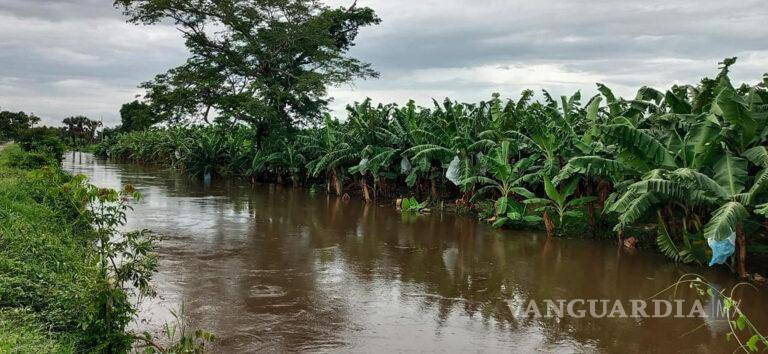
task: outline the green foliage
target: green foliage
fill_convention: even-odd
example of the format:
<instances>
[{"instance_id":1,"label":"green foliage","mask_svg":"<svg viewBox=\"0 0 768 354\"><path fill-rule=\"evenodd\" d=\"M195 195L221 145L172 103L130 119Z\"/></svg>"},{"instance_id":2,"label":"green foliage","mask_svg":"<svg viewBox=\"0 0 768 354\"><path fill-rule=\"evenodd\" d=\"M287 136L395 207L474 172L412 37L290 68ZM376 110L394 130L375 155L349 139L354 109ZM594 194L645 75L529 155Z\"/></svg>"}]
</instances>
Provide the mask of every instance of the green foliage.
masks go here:
<instances>
[{"instance_id":1,"label":"green foliage","mask_svg":"<svg viewBox=\"0 0 768 354\"><path fill-rule=\"evenodd\" d=\"M492 208L486 216L498 225L525 227L540 223L545 211L562 233L564 224L578 225L589 222L593 231L609 225L620 233L635 226L654 226L661 211L667 231L656 230L661 251L677 259L686 250L700 262L706 253L699 236L719 239L747 224L764 222L768 210L768 155L766 148L768 133L768 91L762 85L733 87L727 73L734 60L725 60L715 79L704 78L698 85L675 86L663 91L643 86L632 99L617 98L608 87L598 84L600 94L585 100L579 92L556 99L544 90L542 99L536 100L532 91L524 91L517 100L503 100L496 94L486 101L470 104L444 99L423 108L410 101L405 104L373 104L370 99L348 105L346 121L325 116L321 124L297 125L267 130L258 122L248 127L223 121L207 126L181 126L120 134L104 142L99 151L109 156L184 168L197 176L207 173L242 176L297 185L322 185L339 195L359 192L377 198L411 195L420 200L455 200L459 207L483 211L487 205ZM165 9L157 13L133 7L132 15L153 13L152 21L165 17Z\"/></svg>"},{"instance_id":2,"label":"green foliage","mask_svg":"<svg viewBox=\"0 0 768 354\"><path fill-rule=\"evenodd\" d=\"M195 2L193 6L186 2L159 0L139 1L117 0L113 3L124 12L130 22L140 24L153 24L171 21L182 31L191 56L184 65L171 70L142 85L147 91L146 97L156 117L162 120L173 122L189 117L209 122L209 114L215 110L218 122L246 121L261 131L257 135L260 144L265 132L277 127L288 128L296 122L305 123L318 122L328 103L326 96L328 86L348 83L358 78L374 77L378 75L369 65L347 55L354 42L360 28L380 23L374 11L366 7L331 8L321 2L306 0L274 1L268 0L243 1L227 0L223 1L205 0ZM210 27L221 28L216 31L203 30Z\"/></svg>"},{"instance_id":3,"label":"green foliage","mask_svg":"<svg viewBox=\"0 0 768 354\"><path fill-rule=\"evenodd\" d=\"M70 178L55 167L51 167L33 172L11 168L6 165L0 167L0 309L26 309L34 315L37 324L54 332L72 336L80 349L97 347L105 332L93 326L98 314L96 306L99 302L97 294L101 283L98 270L90 255L89 244L93 234L89 225L81 220L74 205L78 204L71 194L61 189Z\"/></svg>"},{"instance_id":4,"label":"green foliage","mask_svg":"<svg viewBox=\"0 0 768 354\"><path fill-rule=\"evenodd\" d=\"M0 325L7 326L8 321L18 321L7 314L24 313L19 322L24 325L0 337L0 346L11 341L20 348L60 347L89 352L123 352L130 348L134 338L124 330L136 312L130 296L133 289L144 294L150 293L149 280L156 266L156 258L152 250L153 238L145 232L125 233L119 231L126 217L128 191L118 192L89 185L83 176L73 177L59 169L58 164L51 164L32 171L12 167L16 160L11 155L21 153L19 149L12 147L0 152L0 257Z\"/></svg>"},{"instance_id":5,"label":"green foliage","mask_svg":"<svg viewBox=\"0 0 768 354\"><path fill-rule=\"evenodd\" d=\"M405 198L401 201L401 205L400 207L402 212L407 213L418 213L422 211L426 207L426 203L419 202L415 197L408 197L410 198Z\"/></svg>"},{"instance_id":6,"label":"green foliage","mask_svg":"<svg viewBox=\"0 0 768 354\"><path fill-rule=\"evenodd\" d=\"M244 174L250 169L255 158L255 149L252 139L252 131L244 126L238 126L230 128L223 126L213 126L203 127L197 126L188 128L182 127L177 127L166 129L152 129L127 133L121 133L112 138L105 139L96 147L96 154L103 156L146 163L162 164L181 168L193 175L200 176L207 174L228 176Z\"/></svg>"},{"instance_id":7,"label":"green foliage","mask_svg":"<svg viewBox=\"0 0 768 354\"><path fill-rule=\"evenodd\" d=\"M98 121L92 120L84 116L76 116L65 118L62 122L65 126L63 132L72 147L79 147L94 142L98 128L102 126L102 122Z\"/></svg>"},{"instance_id":8,"label":"green foliage","mask_svg":"<svg viewBox=\"0 0 768 354\"><path fill-rule=\"evenodd\" d=\"M19 149L9 148L7 155L7 165L8 167L26 170L32 170L41 168L47 166L57 166L59 162L55 160L48 154L35 151L29 152Z\"/></svg>"},{"instance_id":9,"label":"green foliage","mask_svg":"<svg viewBox=\"0 0 768 354\"><path fill-rule=\"evenodd\" d=\"M473 199L483 195L488 192L493 191L500 196L495 203L495 216L500 217L494 225L499 226L505 223L504 218L515 222L524 221L525 208L518 210L513 210L512 205L517 203L510 197L517 195L527 198L534 197L533 193L521 186L533 161L527 158L521 159L513 164L510 163L511 154L509 141L505 140L496 148L491 151L489 155L482 155L481 162L492 178L480 175L473 176L460 181L460 185L482 185L483 187L477 190ZM530 217L528 221L534 222Z\"/></svg>"},{"instance_id":10,"label":"green foliage","mask_svg":"<svg viewBox=\"0 0 768 354\"><path fill-rule=\"evenodd\" d=\"M63 142L60 138L60 132L57 128L35 127L20 131L15 139L24 150L45 154L58 161L61 161L66 148Z\"/></svg>"},{"instance_id":11,"label":"green foliage","mask_svg":"<svg viewBox=\"0 0 768 354\"><path fill-rule=\"evenodd\" d=\"M151 127L155 122L155 116L150 105L146 103L135 100L131 102L123 104L120 110L121 124L120 129L125 132L129 132L137 130L145 130Z\"/></svg>"},{"instance_id":12,"label":"green foliage","mask_svg":"<svg viewBox=\"0 0 768 354\"><path fill-rule=\"evenodd\" d=\"M579 179L574 179L564 184L559 191L557 187L548 176L543 175L544 189L547 198L529 198L524 201L525 204L529 204L537 207L536 211L541 213L544 212L553 212L558 218L558 226L563 226L566 217L571 218L581 218L585 217L580 208L583 205L594 200L594 197L583 197L577 198L573 197L579 182Z\"/></svg>"},{"instance_id":13,"label":"green foliage","mask_svg":"<svg viewBox=\"0 0 768 354\"><path fill-rule=\"evenodd\" d=\"M27 114L24 112L20 112L0 111L0 143L9 140L14 140L18 139L19 135L26 130L31 128L40 121L40 118L31 114Z\"/></svg>"},{"instance_id":14,"label":"green foliage","mask_svg":"<svg viewBox=\"0 0 768 354\"><path fill-rule=\"evenodd\" d=\"M673 239L668 230L660 214L658 220L658 234L656 238L656 243L662 253L663 254L676 262L687 263L696 263L700 265L705 264L707 260L705 253L703 236L691 235L685 230L683 234L683 244L679 246Z\"/></svg>"},{"instance_id":15,"label":"green foliage","mask_svg":"<svg viewBox=\"0 0 768 354\"><path fill-rule=\"evenodd\" d=\"M531 214L527 209L527 204L519 202L508 197L501 197L495 204L494 213L496 213L496 217L493 221L492 226L497 228L504 226L519 228L533 227L540 224L544 220L540 216ZM503 199L503 212L499 213L499 203Z\"/></svg>"},{"instance_id":16,"label":"green foliage","mask_svg":"<svg viewBox=\"0 0 768 354\"><path fill-rule=\"evenodd\" d=\"M74 353L76 350L75 342L72 337L56 333L50 331L31 314L23 309L13 309L9 310L0 310L0 352L5 353Z\"/></svg>"}]
</instances>

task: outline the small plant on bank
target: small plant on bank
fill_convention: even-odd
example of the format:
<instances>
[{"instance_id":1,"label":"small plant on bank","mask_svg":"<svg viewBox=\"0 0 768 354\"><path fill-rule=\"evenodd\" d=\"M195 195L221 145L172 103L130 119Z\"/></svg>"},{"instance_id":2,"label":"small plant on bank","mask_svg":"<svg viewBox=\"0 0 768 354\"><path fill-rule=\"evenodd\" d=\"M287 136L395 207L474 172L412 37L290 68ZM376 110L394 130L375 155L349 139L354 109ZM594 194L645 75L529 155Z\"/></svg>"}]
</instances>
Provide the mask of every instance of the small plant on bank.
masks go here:
<instances>
[{"instance_id":1,"label":"small plant on bank","mask_svg":"<svg viewBox=\"0 0 768 354\"><path fill-rule=\"evenodd\" d=\"M584 215L578 208L593 200L593 197L571 198L575 192L578 184L578 179L574 179L569 182L560 190L557 189L549 177L543 175L544 188L547 198L530 198L524 201L525 204L530 204L538 206L536 212L541 212L548 235L553 235L556 229L562 227L566 217L575 218L583 218ZM553 221L550 212L558 218ZM555 225L554 221L558 222Z\"/></svg>"},{"instance_id":2,"label":"small plant on bank","mask_svg":"<svg viewBox=\"0 0 768 354\"><path fill-rule=\"evenodd\" d=\"M137 341L142 342L138 347L143 348L143 352L148 354L161 353L175 354L180 353L206 353L206 344L215 341L215 337L212 333L199 329L191 332L185 325L181 317L185 309L183 304L179 313L171 309L171 314L174 319L173 323L165 323L163 329L164 341L172 344L165 346L159 344L153 336L148 332L144 332L143 335L135 337Z\"/></svg>"},{"instance_id":3,"label":"small plant on bank","mask_svg":"<svg viewBox=\"0 0 768 354\"><path fill-rule=\"evenodd\" d=\"M684 274L673 284L652 297L656 297L668 291L676 291L681 286L687 286L691 289L695 290L697 294L705 300L709 300L713 301L719 305L729 326L729 330L725 335L725 340L729 342L735 342L738 347L733 352L742 351L747 353L751 353L768 350L768 337L759 330L751 321L741 306L741 302L734 296L738 288L745 287L755 287L748 283L739 283L730 288L723 288L718 290L720 287L707 281L704 277L696 274Z\"/></svg>"},{"instance_id":4,"label":"small plant on bank","mask_svg":"<svg viewBox=\"0 0 768 354\"><path fill-rule=\"evenodd\" d=\"M148 230L125 232L121 230L127 220L127 214L132 208L129 202L141 200L141 194L128 184L120 191L97 187L88 183L85 176L79 175L63 186L74 196L74 201L78 201L80 214L94 229L93 246L96 252L102 284L99 296L101 309L99 318L92 323L105 331L101 351L118 352L128 350L136 339L141 339L148 343L154 343L148 334L138 337L126 331L126 326L137 315L137 307L130 299L156 295L150 283L153 275L157 270L157 255L154 250L157 240L156 235ZM201 330L190 335L183 329L177 341L167 349L155 345L156 352L171 353L194 353L201 352L205 342L213 340L213 336ZM174 326L174 331L170 339L176 338Z\"/></svg>"},{"instance_id":5,"label":"small plant on bank","mask_svg":"<svg viewBox=\"0 0 768 354\"><path fill-rule=\"evenodd\" d=\"M408 198L404 198L401 202L401 212L406 213L421 213L426 206L426 202L420 202L414 197L410 197Z\"/></svg>"}]
</instances>

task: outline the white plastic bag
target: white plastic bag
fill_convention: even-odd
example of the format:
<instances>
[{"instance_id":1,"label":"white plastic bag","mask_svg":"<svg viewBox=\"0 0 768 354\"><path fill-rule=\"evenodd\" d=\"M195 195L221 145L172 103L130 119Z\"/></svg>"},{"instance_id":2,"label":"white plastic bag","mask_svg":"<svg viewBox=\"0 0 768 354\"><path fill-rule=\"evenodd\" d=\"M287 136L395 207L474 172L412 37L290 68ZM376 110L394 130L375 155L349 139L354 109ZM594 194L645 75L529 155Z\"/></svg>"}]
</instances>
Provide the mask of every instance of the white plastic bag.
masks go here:
<instances>
[{"instance_id":1,"label":"white plastic bag","mask_svg":"<svg viewBox=\"0 0 768 354\"><path fill-rule=\"evenodd\" d=\"M412 166L408 158L404 156L401 160L400 165L401 169L401 173L403 173L404 174L409 172L412 168Z\"/></svg>"},{"instance_id":2,"label":"white plastic bag","mask_svg":"<svg viewBox=\"0 0 768 354\"><path fill-rule=\"evenodd\" d=\"M453 160L450 163L446 172L445 177L449 180L456 185L458 185L460 180L460 160L458 156L455 156Z\"/></svg>"}]
</instances>

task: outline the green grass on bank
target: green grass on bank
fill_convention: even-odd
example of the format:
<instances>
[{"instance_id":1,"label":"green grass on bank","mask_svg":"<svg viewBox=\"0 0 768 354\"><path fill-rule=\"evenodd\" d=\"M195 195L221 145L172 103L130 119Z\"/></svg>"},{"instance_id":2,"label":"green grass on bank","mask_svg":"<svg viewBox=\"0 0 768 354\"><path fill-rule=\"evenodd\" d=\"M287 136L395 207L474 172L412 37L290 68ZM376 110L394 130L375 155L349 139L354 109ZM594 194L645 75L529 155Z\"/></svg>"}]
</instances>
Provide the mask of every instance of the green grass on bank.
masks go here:
<instances>
[{"instance_id":1,"label":"green grass on bank","mask_svg":"<svg viewBox=\"0 0 768 354\"><path fill-rule=\"evenodd\" d=\"M23 168L29 156L18 147L11 145L0 151L0 353L15 352L68 352L88 350L99 340L92 337L98 310L93 304L98 303L98 270L88 247L90 228L78 220L74 202L63 186L71 177L55 165L33 170Z\"/></svg>"},{"instance_id":2,"label":"green grass on bank","mask_svg":"<svg viewBox=\"0 0 768 354\"><path fill-rule=\"evenodd\" d=\"M0 353L71 353L76 351L75 340L65 334L55 333L49 330L31 315L27 311L15 309L0 311Z\"/></svg>"}]
</instances>

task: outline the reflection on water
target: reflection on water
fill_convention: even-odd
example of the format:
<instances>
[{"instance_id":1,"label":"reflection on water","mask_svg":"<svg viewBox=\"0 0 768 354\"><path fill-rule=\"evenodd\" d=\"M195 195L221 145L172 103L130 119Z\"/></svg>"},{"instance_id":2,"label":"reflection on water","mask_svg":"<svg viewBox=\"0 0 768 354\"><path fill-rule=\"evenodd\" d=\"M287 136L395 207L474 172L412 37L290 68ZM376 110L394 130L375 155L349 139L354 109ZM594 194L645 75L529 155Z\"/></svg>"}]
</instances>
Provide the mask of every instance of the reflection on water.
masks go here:
<instances>
[{"instance_id":1,"label":"reflection on water","mask_svg":"<svg viewBox=\"0 0 768 354\"><path fill-rule=\"evenodd\" d=\"M646 299L693 269L676 266L655 254L622 252L613 245L580 240L548 239L538 232L498 231L470 218L441 213L405 219L389 206L368 205L354 200L347 202L320 194L312 197L304 190L234 181L214 181L211 187L169 171L109 162L78 153L69 155L63 165L70 171L87 174L98 186L117 188L130 182L146 196L129 218L129 229L147 228L162 234L160 271L155 280L160 297L143 303L142 322L133 325L141 330L157 331L171 317L169 311L185 304L188 326L209 329L220 338L214 349L220 352L243 351L335 351L378 352L432 350L456 352L478 351L523 352L534 350L571 352L576 351L669 352L673 351L718 352L734 350L722 337L726 326L697 319L628 319L606 318L521 319L514 316L507 301L584 298L617 300ZM768 297L750 292L746 305L750 314L763 329L768 321ZM725 286L731 285L727 276L707 273L707 277ZM677 297L692 300L691 294L683 290Z\"/></svg>"}]
</instances>

